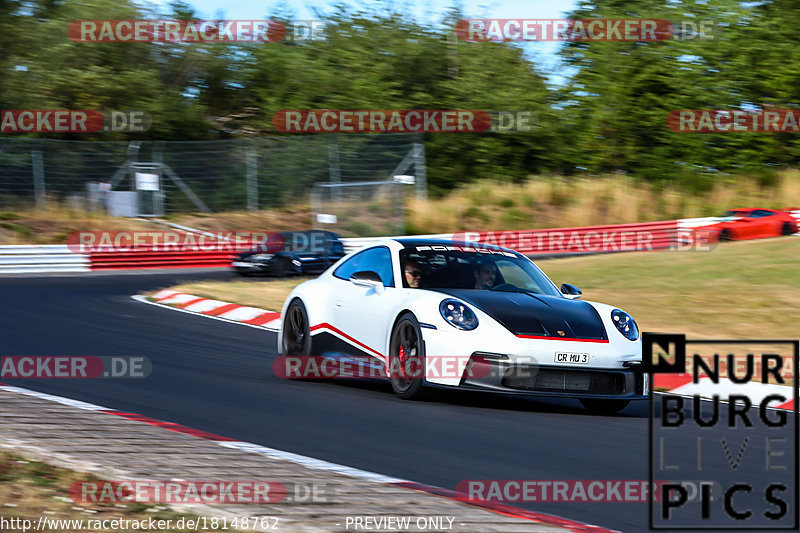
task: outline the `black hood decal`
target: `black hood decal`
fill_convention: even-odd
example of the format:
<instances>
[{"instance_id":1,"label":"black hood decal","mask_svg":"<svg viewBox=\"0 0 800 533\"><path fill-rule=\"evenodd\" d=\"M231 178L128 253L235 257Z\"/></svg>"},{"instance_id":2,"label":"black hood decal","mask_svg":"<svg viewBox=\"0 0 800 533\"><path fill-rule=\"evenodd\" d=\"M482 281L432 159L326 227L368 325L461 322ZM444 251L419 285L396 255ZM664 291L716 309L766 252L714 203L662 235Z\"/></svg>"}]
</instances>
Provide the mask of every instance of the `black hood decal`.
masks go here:
<instances>
[{"instance_id":1,"label":"black hood decal","mask_svg":"<svg viewBox=\"0 0 800 533\"><path fill-rule=\"evenodd\" d=\"M460 289L428 289L455 297L478 308L496 320L516 335L525 335L549 337L561 339L608 340L601 318L595 308L586 302L558 297L516 292Z\"/></svg>"}]
</instances>

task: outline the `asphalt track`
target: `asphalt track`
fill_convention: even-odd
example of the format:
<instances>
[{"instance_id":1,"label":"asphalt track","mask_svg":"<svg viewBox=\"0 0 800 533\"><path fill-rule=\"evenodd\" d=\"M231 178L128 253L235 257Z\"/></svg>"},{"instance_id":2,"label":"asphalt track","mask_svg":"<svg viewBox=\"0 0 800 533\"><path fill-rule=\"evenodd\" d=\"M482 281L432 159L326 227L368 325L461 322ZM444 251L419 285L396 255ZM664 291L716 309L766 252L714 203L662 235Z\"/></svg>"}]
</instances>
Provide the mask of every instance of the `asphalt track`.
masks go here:
<instances>
[{"instance_id":1,"label":"asphalt track","mask_svg":"<svg viewBox=\"0 0 800 533\"><path fill-rule=\"evenodd\" d=\"M147 379L109 380L2 380L11 384L181 424L238 439L383 474L452 489L463 479L589 480L596 479L647 480L648 423L646 402L637 402L616 416L589 416L576 401L510 398L485 394L441 393L435 401L407 402L395 398L386 384L378 382L321 383L284 381L272 375L271 364L276 355L275 333L160 308L131 300L130 295L192 279L227 279L228 273L157 273L151 274L0 278L0 316L2 320L2 355L44 355L149 356L154 372ZM513 503L526 508L624 531L647 531L648 515L646 503ZM694 438L680 437L669 442L671 452L693 455ZM754 453L763 454L765 429L756 427L749 433ZM738 475L730 468L710 469L710 475L726 484ZM768 482L772 474L753 472L758 482ZM792 440L792 419L781 434ZM698 479L697 475L676 474L675 479ZM774 508L763 503L754 513ZM739 441L729 443L738 450Z\"/></svg>"}]
</instances>

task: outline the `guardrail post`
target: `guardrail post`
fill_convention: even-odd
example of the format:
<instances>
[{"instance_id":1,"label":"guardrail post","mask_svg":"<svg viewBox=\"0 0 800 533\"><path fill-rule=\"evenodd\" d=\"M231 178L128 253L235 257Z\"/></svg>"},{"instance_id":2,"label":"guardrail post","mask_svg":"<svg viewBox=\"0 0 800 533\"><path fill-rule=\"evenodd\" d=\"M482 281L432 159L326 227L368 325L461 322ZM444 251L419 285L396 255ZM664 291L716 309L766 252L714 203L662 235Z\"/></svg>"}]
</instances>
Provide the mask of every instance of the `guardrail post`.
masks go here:
<instances>
[{"instance_id":1,"label":"guardrail post","mask_svg":"<svg viewBox=\"0 0 800 533\"><path fill-rule=\"evenodd\" d=\"M246 159L247 201L247 207L249 211L258 211L258 170L257 153L251 145L246 150Z\"/></svg>"},{"instance_id":2,"label":"guardrail post","mask_svg":"<svg viewBox=\"0 0 800 533\"><path fill-rule=\"evenodd\" d=\"M46 192L45 177L43 165L43 158L41 150L32 150L32 159L33 181L35 198L36 208L42 210L46 208Z\"/></svg>"},{"instance_id":3,"label":"guardrail post","mask_svg":"<svg viewBox=\"0 0 800 533\"><path fill-rule=\"evenodd\" d=\"M425 149L423 143L413 143L413 157L417 198L425 200L427 199L427 184L425 160Z\"/></svg>"},{"instance_id":4,"label":"guardrail post","mask_svg":"<svg viewBox=\"0 0 800 533\"><path fill-rule=\"evenodd\" d=\"M339 158L338 134L333 134L333 139L328 146L329 170L329 176L330 184L334 185L341 183L341 172ZM340 195L341 193L338 188L334 188L333 191L335 200L340 200Z\"/></svg>"}]
</instances>

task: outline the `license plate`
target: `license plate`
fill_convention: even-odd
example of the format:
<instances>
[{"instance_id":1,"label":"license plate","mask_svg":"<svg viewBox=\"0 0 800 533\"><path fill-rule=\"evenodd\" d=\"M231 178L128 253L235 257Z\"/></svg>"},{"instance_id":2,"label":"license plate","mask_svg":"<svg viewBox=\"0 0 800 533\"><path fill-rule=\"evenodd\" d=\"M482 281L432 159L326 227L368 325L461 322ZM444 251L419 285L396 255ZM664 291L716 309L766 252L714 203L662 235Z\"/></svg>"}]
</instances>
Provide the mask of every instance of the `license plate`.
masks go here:
<instances>
[{"instance_id":1,"label":"license plate","mask_svg":"<svg viewBox=\"0 0 800 533\"><path fill-rule=\"evenodd\" d=\"M556 352L554 360L556 363L577 364L588 364L590 359L589 354L583 353L563 353Z\"/></svg>"}]
</instances>

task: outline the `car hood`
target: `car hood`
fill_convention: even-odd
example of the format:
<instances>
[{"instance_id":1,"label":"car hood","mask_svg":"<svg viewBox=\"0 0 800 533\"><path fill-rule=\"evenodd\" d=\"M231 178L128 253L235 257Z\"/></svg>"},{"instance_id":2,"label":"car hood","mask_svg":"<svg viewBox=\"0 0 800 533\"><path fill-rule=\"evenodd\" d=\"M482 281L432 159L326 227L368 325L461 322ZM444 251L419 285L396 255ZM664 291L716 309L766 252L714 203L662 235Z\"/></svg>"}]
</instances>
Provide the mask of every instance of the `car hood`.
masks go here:
<instances>
[{"instance_id":1,"label":"car hood","mask_svg":"<svg viewBox=\"0 0 800 533\"><path fill-rule=\"evenodd\" d=\"M550 337L565 339L607 340L606 332L601 318L595 308L587 302L557 297L524 293L481 290L449 289L435 289L435 291L455 297L483 311L516 335L524 335Z\"/></svg>"}]
</instances>

